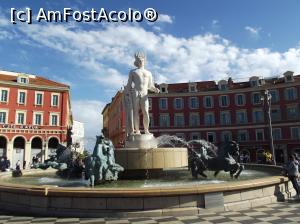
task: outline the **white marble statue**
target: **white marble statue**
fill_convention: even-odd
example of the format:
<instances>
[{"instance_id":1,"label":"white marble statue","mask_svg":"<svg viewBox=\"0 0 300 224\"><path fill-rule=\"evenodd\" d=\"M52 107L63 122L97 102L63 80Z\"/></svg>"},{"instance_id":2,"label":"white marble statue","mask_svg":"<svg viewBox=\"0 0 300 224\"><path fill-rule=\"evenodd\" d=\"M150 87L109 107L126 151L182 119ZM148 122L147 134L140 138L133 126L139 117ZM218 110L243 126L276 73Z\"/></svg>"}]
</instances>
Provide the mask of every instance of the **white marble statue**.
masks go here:
<instances>
[{"instance_id":1,"label":"white marble statue","mask_svg":"<svg viewBox=\"0 0 300 224\"><path fill-rule=\"evenodd\" d=\"M139 126L140 125L139 112L141 110L143 115L143 119L144 133L149 135L149 111L148 90L159 94L159 90L154 85L153 80L151 72L145 69L144 67L146 59L143 53L139 52L135 54L135 60L134 64L137 68L130 71L127 85L125 88L125 93L127 94L124 98L128 100L128 102L132 101L132 108L130 103L125 105L125 110L127 114L126 119L129 125L128 130L132 132L127 134L132 135L134 134L137 135L141 134ZM130 126L131 122L131 117L133 120L133 131ZM131 109L133 112L133 116L131 116Z\"/></svg>"}]
</instances>

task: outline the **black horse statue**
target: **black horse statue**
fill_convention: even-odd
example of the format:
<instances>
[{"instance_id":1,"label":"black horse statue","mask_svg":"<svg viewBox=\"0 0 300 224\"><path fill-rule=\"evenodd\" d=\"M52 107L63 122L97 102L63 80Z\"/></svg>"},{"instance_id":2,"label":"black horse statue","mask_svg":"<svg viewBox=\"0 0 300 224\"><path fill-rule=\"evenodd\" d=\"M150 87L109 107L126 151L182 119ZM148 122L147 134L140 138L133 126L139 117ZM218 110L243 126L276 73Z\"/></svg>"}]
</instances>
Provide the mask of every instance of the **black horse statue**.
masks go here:
<instances>
[{"instance_id":1,"label":"black horse statue","mask_svg":"<svg viewBox=\"0 0 300 224\"><path fill-rule=\"evenodd\" d=\"M208 170L215 171L214 176L217 176L219 172L223 170L226 172L230 172L230 176L232 177L238 178L244 168L244 166L238 163L237 159L239 155L239 145L234 141L229 141L222 146L216 150L216 154L210 152L215 152L211 148L207 148L208 145L203 145L199 148L194 149L192 145L189 151L189 168L191 171L193 177L198 178L198 174L206 178L207 177L204 171Z\"/></svg>"}]
</instances>

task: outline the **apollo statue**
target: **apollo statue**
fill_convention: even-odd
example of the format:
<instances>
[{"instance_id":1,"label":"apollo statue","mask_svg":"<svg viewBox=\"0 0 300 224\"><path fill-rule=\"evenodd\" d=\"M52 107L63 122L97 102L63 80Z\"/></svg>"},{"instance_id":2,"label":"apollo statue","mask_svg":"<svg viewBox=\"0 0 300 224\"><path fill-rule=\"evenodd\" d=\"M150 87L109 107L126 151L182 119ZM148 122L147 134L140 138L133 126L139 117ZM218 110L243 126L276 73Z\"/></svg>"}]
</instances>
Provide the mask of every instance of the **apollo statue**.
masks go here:
<instances>
[{"instance_id":1,"label":"apollo statue","mask_svg":"<svg viewBox=\"0 0 300 224\"><path fill-rule=\"evenodd\" d=\"M159 89L155 88L153 80L152 73L144 68L146 58L144 54L138 51L135 55L135 60L134 64L136 68L130 71L129 76L128 82L124 89L124 95L126 118L126 132L127 136L134 135L141 135L140 126L139 128L140 122L139 111L142 110L144 133L146 134L150 134L149 129L149 109L148 90L155 93L159 93Z\"/></svg>"}]
</instances>

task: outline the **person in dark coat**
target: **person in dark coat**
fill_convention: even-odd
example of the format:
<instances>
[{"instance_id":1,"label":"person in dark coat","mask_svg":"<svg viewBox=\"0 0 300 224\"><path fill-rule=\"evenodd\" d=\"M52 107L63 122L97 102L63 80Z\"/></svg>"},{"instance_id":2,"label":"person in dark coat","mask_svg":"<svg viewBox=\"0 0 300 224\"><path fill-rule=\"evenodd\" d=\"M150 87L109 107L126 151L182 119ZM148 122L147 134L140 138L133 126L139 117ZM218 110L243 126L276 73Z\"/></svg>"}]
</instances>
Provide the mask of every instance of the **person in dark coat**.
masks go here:
<instances>
[{"instance_id":1,"label":"person in dark coat","mask_svg":"<svg viewBox=\"0 0 300 224\"><path fill-rule=\"evenodd\" d=\"M16 170L20 170L21 163L19 159L16 164Z\"/></svg>"},{"instance_id":2,"label":"person in dark coat","mask_svg":"<svg viewBox=\"0 0 300 224\"><path fill-rule=\"evenodd\" d=\"M298 168L299 164L295 157L295 155L290 155L288 165L287 163L287 167L286 167L289 180L291 181L294 188L296 192L296 194L295 198L299 199L300 197L300 188L299 184L297 180L298 180L299 171Z\"/></svg>"}]
</instances>

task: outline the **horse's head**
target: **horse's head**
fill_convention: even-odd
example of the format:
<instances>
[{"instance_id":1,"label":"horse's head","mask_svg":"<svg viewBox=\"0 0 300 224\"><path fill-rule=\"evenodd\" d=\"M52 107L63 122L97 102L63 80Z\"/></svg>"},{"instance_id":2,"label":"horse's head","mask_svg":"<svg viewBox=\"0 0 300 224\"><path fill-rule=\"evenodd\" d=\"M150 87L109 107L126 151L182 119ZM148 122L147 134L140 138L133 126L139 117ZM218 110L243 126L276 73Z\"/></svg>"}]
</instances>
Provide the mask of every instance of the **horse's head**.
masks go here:
<instances>
[{"instance_id":1,"label":"horse's head","mask_svg":"<svg viewBox=\"0 0 300 224\"><path fill-rule=\"evenodd\" d=\"M239 144L235 141L230 141L226 144L225 149L226 150L230 153L228 154L231 154L233 156L239 156Z\"/></svg>"}]
</instances>

